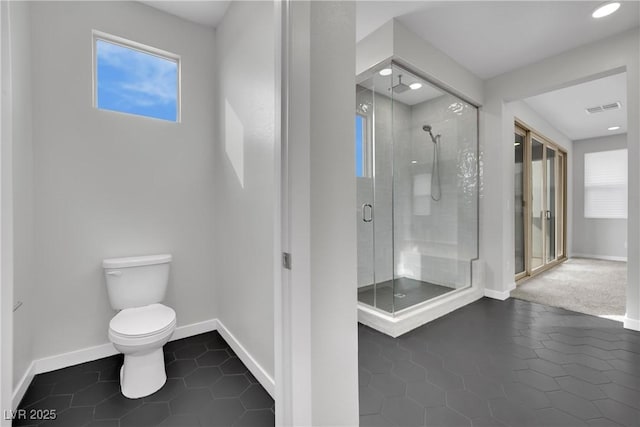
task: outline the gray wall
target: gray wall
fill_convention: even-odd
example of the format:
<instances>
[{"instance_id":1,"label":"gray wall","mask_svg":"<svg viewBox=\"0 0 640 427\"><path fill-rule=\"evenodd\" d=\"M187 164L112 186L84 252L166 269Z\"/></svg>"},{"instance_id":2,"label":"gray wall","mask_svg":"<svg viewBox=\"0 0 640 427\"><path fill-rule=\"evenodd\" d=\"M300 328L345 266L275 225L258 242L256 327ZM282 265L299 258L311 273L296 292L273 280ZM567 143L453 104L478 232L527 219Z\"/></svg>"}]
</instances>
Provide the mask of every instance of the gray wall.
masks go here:
<instances>
[{"instance_id":1,"label":"gray wall","mask_svg":"<svg viewBox=\"0 0 640 427\"><path fill-rule=\"evenodd\" d=\"M12 62L13 120L13 192L14 202L13 206L14 228L14 301L20 301L24 304L14 313L13 382L14 389L28 368L33 357L33 341L34 321L38 318L35 306L37 294L34 290L34 214L33 167L31 70L30 43L30 22L29 2L10 2Z\"/></svg>"},{"instance_id":2,"label":"gray wall","mask_svg":"<svg viewBox=\"0 0 640 427\"><path fill-rule=\"evenodd\" d=\"M108 342L107 331L109 321L114 314L108 302L101 264L103 258L141 254L172 253L174 257L166 304L176 309L179 326L216 317L213 278L214 237L213 152L214 130L214 34L212 30L166 14L136 2L40 2L32 4L33 134L35 162L36 236L36 277L38 325L35 331L34 357L39 358ZM182 56L182 123L174 123L99 110L92 107L91 30L96 29L175 53Z\"/></svg>"},{"instance_id":3,"label":"gray wall","mask_svg":"<svg viewBox=\"0 0 640 427\"><path fill-rule=\"evenodd\" d=\"M217 133L215 178L216 218L216 253L211 259L216 267L216 305L219 319L267 372L272 378L274 374L274 239L275 167L274 163L275 81L273 2L232 2L222 22L216 29L217 97Z\"/></svg>"},{"instance_id":4,"label":"gray wall","mask_svg":"<svg viewBox=\"0 0 640 427\"><path fill-rule=\"evenodd\" d=\"M574 205L572 221L573 229L573 255L599 258L622 259L627 260L627 219L600 219L584 217L584 154L587 153L627 148L627 134L620 134L611 136L573 141L573 171L571 175L573 182L574 196L573 201Z\"/></svg>"}]
</instances>

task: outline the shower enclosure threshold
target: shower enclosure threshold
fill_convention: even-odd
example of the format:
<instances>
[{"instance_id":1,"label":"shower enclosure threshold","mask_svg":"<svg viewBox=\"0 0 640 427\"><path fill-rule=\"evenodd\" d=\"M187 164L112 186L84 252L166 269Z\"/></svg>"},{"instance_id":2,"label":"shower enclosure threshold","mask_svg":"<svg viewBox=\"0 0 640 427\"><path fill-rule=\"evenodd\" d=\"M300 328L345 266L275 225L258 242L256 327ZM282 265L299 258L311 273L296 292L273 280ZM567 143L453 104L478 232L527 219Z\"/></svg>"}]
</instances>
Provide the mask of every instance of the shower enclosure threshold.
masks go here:
<instances>
[{"instance_id":1,"label":"shower enclosure threshold","mask_svg":"<svg viewBox=\"0 0 640 427\"><path fill-rule=\"evenodd\" d=\"M397 312L393 315L358 301L358 322L363 324L392 337L397 337L473 302L483 297L483 289L478 286L472 286L444 294L438 297L423 302Z\"/></svg>"}]
</instances>

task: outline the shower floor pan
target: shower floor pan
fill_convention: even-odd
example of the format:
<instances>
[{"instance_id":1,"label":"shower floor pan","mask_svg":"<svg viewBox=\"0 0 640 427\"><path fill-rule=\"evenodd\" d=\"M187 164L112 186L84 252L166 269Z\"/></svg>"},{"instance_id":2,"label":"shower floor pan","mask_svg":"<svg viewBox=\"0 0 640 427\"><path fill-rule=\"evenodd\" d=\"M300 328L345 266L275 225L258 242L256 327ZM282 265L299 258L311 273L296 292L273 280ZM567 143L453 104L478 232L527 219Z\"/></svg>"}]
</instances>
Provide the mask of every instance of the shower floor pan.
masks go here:
<instances>
[{"instance_id":1,"label":"shower floor pan","mask_svg":"<svg viewBox=\"0 0 640 427\"><path fill-rule=\"evenodd\" d=\"M449 292L456 291L452 288L431 283L403 277L395 280L395 291L393 286L394 282L390 280L381 283L374 287L374 285L365 286L358 289L358 301L375 307L388 313L392 313L394 308L399 311ZM375 306L374 303L374 295L375 297Z\"/></svg>"},{"instance_id":2,"label":"shower floor pan","mask_svg":"<svg viewBox=\"0 0 640 427\"><path fill-rule=\"evenodd\" d=\"M472 260L471 285L459 290L407 278L395 279L395 289L391 286L391 282L378 284L376 295L377 308L373 307L373 286L363 287L358 290L358 322L390 336L397 337L429 322L458 309L483 297L484 293L484 287L482 279L484 275L483 263L479 260ZM391 305L394 293L404 295L404 297L395 297L395 313L391 314Z\"/></svg>"}]
</instances>

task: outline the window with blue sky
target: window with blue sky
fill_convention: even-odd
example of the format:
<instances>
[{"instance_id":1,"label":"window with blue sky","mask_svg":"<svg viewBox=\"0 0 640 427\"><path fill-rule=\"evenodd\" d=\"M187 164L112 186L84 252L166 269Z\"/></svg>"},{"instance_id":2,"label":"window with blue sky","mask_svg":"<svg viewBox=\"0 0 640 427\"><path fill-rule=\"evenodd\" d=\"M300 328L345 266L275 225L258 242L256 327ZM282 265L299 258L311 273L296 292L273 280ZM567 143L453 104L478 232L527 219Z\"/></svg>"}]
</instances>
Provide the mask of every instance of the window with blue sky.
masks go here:
<instances>
[{"instance_id":1,"label":"window with blue sky","mask_svg":"<svg viewBox=\"0 0 640 427\"><path fill-rule=\"evenodd\" d=\"M361 114L356 114L355 121L355 143L356 173L356 177L364 177L364 164L365 142L365 119Z\"/></svg>"},{"instance_id":2,"label":"window with blue sky","mask_svg":"<svg viewBox=\"0 0 640 427\"><path fill-rule=\"evenodd\" d=\"M171 121L178 121L179 113L179 68L178 59L163 56L96 37L95 41L96 85L96 106L102 109L138 115Z\"/></svg>"}]
</instances>

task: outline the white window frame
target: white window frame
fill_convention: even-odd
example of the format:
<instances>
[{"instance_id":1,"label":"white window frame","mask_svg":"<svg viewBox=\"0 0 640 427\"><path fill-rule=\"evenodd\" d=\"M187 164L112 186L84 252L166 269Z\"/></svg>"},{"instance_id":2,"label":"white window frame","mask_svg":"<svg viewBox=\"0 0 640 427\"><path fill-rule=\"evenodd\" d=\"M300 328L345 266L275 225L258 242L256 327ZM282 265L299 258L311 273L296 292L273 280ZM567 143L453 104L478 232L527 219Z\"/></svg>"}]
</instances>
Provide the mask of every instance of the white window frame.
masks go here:
<instances>
[{"instance_id":1,"label":"white window frame","mask_svg":"<svg viewBox=\"0 0 640 427\"><path fill-rule=\"evenodd\" d=\"M628 151L625 147L624 149L618 149L588 152L584 154L584 180L583 184L584 198L583 214L585 219L628 219ZM619 183L588 184L588 179L587 160L588 156L595 156L613 152L624 152L624 157L625 163L622 168L624 172L620 174L624 181ZM614 215L605 213L594 212L588 205L588 193L590 188L599 188L597 187L604 188L608 187L623 190L624 203L626 208L624 214Z\"/></svg>"},{"instance_id":2,"label":"white window frame","mask_svg":"<svg viewBox=\"0 0 640 427\"><path fill-rule=\"evenodd\" d=\"M97 60L97 41L100 40L144 53L156 56L162 59L177 63L177 71L176 118L175 123L181 123L182 107L181 109L182 91L181 84L182 80L181 75L181 56L173 53L130 40L104 32L96 30L92 30L92 99L92 104L94 108L104 111L107 111L152 119L158 119L151 116L147 116L119 111L99 109L98 104ZM163 121L174 122L170 120Z\"/></svg>"}]
</instances>

